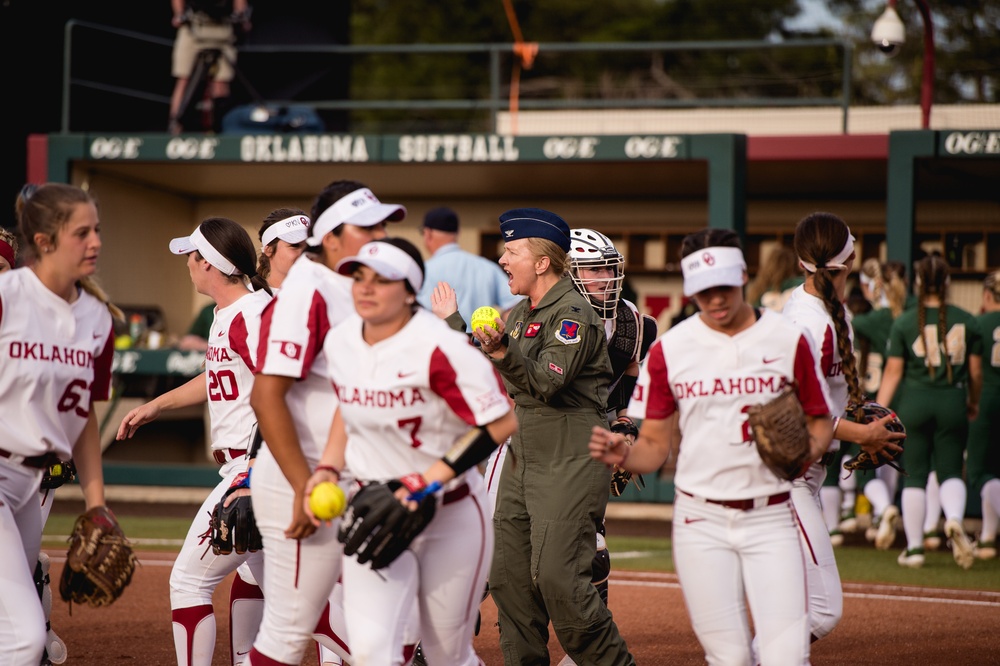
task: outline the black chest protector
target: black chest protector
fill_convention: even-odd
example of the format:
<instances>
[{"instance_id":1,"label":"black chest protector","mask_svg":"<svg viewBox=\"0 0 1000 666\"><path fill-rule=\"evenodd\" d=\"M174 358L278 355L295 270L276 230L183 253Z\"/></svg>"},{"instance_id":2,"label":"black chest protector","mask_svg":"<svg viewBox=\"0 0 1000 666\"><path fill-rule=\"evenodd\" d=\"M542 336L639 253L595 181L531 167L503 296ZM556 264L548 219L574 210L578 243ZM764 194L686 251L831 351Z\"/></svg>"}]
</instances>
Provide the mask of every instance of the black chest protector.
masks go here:
<instances>
[{"instance_id":1,"label":"black chest protector","mask_svg":"<svg viewBox=\"0 0 1000 666\"><path fill-rule=\"evenodd\" d=\"M619 302L616 310L612 336L608 343L608 349L613 375L609 390L608 411L616 411L626 407L635 384L635 377L629 381L623 381L624 373L633 361L640 362L644 359L649 348L656 337L657 329L655 320L647 315L641 315L633 305L623 299Z\"/></svg>"}]
</instances>

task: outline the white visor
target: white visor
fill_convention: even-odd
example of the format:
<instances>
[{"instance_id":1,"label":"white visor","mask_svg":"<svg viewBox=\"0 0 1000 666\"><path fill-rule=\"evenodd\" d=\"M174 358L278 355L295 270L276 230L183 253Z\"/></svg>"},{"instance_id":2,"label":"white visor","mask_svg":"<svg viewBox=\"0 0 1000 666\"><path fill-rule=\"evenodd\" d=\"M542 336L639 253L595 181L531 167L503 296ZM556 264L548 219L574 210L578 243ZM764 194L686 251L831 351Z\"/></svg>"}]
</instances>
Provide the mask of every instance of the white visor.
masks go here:
<instances>
[{"instance_id":1,"label":"white visor","mask_svg":"<svg viewBox=\"0 0 1000 666\"><path fill-rule=\"evenodd\" d=\"M369 188L361 188L343 197L321 213L314 223L306 244L312 247L318 247L326 235L340 226L346 224L362 227L370 227L385 221L400 221L407 215L405 207L395 204L382 204Z\"/></svg>"},{"instance_id":2,"label":"white visor","mask_svg":"<svg viewBox=\"0 0 1000 666\"><path fill-rule=\"evenodd\" d=\"M364 244L356 256L347 257L336 264L336 271L343 275L351 275L356 269L358 264L367 266L383 277L392 280L406 280L414 292L419 292L423 282L423 274L417 262L408 254L394 245L384 242L375 241Z\"/></svg>"},{"instance_id":3,"label":"white visor","mask_svg":"<svg viewBox=\"0 0 1000 666\"><path fill-rule=\"evenodd\" d=\"M172 253L179 255L186 255L197 250L203 258L225 275L240 275L240 271L207 240L202 233L199 225L190 236L175 238L169 242L169 248Z\"/></svg>"},{"instance_id":4,"label":"white visor","mask_svg":"<svg viewBox=\"0 0 1000 666\"><path fill-rule=\"evenodd\" d=\"M265 230L261 239L262 246L266 246L277 238L294 245L303 241L308 237L309 219L306 215L295 215L274 223Z\"/></svg>"},{"instance_id":5,"label":"white visor","mask_svg":"<svg viewBox=\"0 0 1000 666\"><path fill-rule=\"evenodd\" d=\"M819 267L800 258L799 263L804 269L810 273L815 273L818 268L826 268L832 270L844 270L849 268L845 262L855 250L855 238L849 230L847 239L844 246L838 254L831 259L823 266Z\"/></svg>"},{"instance_id":6,"label":"white visor","mask_svg":"<svg viewBox=\"0 0 1000 666\"><path fill-rule=\"evenodd\" d=\"M683 277L683 294L689 297L707 289L720 286L735 287L743 285L746 266L742 251L734 247L709 247L697 251L683 258L681 262Z\"/></svg>"}]
</instances>

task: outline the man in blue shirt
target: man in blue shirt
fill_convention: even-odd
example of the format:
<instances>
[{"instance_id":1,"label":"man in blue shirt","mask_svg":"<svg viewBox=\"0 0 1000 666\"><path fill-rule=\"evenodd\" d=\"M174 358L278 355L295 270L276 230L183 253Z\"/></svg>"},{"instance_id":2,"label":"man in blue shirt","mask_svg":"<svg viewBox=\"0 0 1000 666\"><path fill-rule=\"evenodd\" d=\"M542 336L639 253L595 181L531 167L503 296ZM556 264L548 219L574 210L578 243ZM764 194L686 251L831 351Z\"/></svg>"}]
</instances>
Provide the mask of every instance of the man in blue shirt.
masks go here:
<instances>
[{"instance_id":1,"label":"man in blue shirt","mask_svg":"<svg viewBox=\"0 0 1000 666\"><path fill-rule=\"evenodd\" d=\"M431 256L425 263L425 278L423 287L418 295L419 302L426 308L431 309L431 295L439 281L447 282L456 292L459 312L467 323L473 311L481 306L493 306L504 314L522 298L511 294L507 282L507 276L499 265L481 256L462 250L457 243L459 221L456 212L446 206L430 210L425 216L422 229L424 244Z\"/></svg>"}]
</instances>

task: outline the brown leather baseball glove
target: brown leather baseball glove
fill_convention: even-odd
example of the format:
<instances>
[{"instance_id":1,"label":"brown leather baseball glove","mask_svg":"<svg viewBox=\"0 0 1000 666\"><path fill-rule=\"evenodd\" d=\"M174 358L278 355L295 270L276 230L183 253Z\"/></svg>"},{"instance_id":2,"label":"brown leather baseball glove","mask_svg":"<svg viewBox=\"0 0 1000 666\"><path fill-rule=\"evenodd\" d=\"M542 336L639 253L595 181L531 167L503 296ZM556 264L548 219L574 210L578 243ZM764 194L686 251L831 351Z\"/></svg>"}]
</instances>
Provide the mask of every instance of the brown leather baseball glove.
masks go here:
<instances>
[{"instance_id":1,"label":"brown leather baseball glove","mask_svg":"<svg viewBox=\"0 0 1000 666\"><path fill-rule=\"evenodd\" d=\"M60 581L60 593L64 601L88 604L95 607L108 605L118 599L130 581L138 560L112 512L104 505L89 510L77 519L70 540L70 545Z\"/></svg>"},{"instance_id":2,"label":"brown leather baseball glove","mask_svg":"<svg viewBox=\"0 0 1000 666\"><path fill-rule=\"evenodd\" d=\"M808 466L810 455L810 437L804 412L793 384L788 384L777 397L766 403L750 407L748 411L749 422L759 455L766 466L778 477L785 480L792 480L800 476Z\"/></svg>"}]
</instances>

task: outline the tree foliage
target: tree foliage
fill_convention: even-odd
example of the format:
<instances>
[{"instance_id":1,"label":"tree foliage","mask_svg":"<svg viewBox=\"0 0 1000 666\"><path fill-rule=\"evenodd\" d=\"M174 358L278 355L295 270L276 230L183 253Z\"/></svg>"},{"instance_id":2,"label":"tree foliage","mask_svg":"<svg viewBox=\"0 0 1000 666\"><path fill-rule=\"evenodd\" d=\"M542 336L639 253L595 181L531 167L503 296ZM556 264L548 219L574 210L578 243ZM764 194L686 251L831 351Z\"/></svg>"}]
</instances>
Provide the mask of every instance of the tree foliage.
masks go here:
<instances>
[{"instance_id":1,"label":"tree foliage","mask_svg":"<svg viewBox=\"0 0 1000 666\"><path fill-rule=\"evenodd\" d=\"M768 99L820 98L833 100L842 96L843 51L835 46L786 49L766 46L792 39L814 37L838 38L854 43L852 101L864 103L916 102L921 68L919 17L911 0L901 0L899 9L911 36L897 59L887 60L869 43L871 21L883 10L880 0L830 0L829 8L844 21L843 31L822 30L804 31L786 27L801 11L798 0L607 0L598 3L575 0L511 0L525 41L542 43L533 67L520 72L519 92L521 100L676 100L697 107L699 100ZM515 40L501 0L413 0L403 3L386 0L353 0L351 37L355 44L509 44ZM485 53L358 56L352 66L353 99L485 99L490 95L489 58ZM1000 8L994 0L934 3L941 20L938 29L938 102L961 100L995 101L1000 21ZM563 54L546 48L546 44L565 43L736 41L761 41L759 49L666 49L626 52L577 51ZM482 112L419 112L411 109L389 114L356 114L355 121L377 124L379 118L414 128L449 122L465 126L486 122ZM501 60L500 97L506 100L516 57L505 49Z\"/></svg>"},{"instance_id":2,"label":"tree foliage","mask_svg":"<svg viewBox=\"0 0 1000 666\"><path fill-rule=\"evenodd\" d=\"M993 0L928 0L932 18L935 48L934 103L996 103L1000 97L1000 4ZM924 26L916 0L898 0L897 11L905 26L907 40L894 58L885 57L871 45L870 34L872 23L885 9L885 3L868 0L830 0L829 9L843 21L845 36L856 44L857 66L853 76L855 97L859 102L873 104L918 103L922 79L924 46Z\"/></svg>"}]
</instances>

